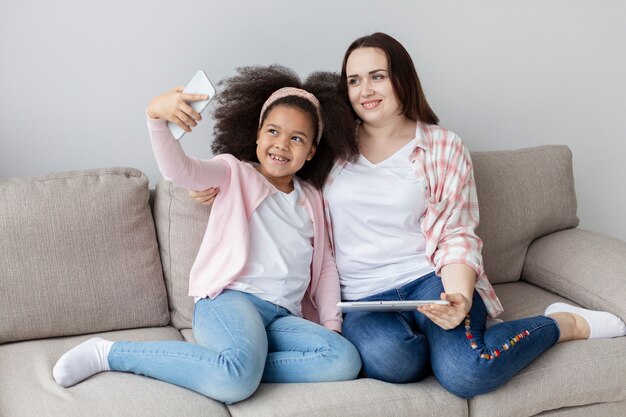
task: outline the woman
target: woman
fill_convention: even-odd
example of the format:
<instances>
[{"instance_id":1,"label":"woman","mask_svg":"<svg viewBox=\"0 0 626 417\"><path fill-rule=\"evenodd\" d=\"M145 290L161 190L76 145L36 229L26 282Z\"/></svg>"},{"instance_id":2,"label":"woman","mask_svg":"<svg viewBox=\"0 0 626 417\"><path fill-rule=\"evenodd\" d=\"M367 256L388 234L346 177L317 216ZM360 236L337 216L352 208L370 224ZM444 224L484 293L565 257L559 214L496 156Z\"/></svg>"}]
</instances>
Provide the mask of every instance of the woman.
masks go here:
<instances>
[{"instance_id":1,"label":"woman","mask_svg":"<svg viewBox=\"0 0 626 417\"><path fill-rule=\"evenodd\" d=\"M428 104L409 53L398 41L382 32L356 39L344 55L339 90L351 105L358 124L358 145L360 154L356 161L337 161L324 188L325 205L344 300L442 299L451 302L449 306L432 305L407 313L350 312L344 315L343 335L358 348L363 364L362 373L368 377L399 383L419 381L432 372L442 385L456 395L467 398L496 389L554 344L569 340L626 335L624 323L612 314L581 309L560 303L549 306L544 315L496 324L486 330L486 317L495 317L502 312L502 307L484 273L481 254L482 242L474 232L478 224L478 207L471 160L466 147L457 135L437 125L438 118Z\"/></svg>"}]
</instances>

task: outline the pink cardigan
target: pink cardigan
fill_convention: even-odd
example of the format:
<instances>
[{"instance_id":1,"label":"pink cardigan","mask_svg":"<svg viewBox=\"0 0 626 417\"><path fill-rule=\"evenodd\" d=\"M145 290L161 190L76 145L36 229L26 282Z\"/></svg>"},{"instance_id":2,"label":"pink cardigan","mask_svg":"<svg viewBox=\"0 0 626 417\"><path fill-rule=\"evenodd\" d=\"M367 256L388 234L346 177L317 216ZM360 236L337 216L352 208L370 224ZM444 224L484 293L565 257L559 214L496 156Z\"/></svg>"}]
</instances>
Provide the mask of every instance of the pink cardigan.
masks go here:
<instances>
[{"instance_id":1,"label":"pink cardigan","mask_svg":"<svg viewBox=\"0 0 626 417\"><path fill-rule=\"evenodd\" d=\"M199 160L187 156L179 143L173 137L164 120L148 119L148 126L154 154L159 168L165 179L188 189L203 190L213 186L220 189L211 211L206 231L197 256L190 272L189 296L216 298L230 282L237 279L245 265L249 249L248 224L251 215L265 198L278 190L249 163L243 162L228 154L219 155L210 160ZM325 225L321 192L306 182L302 182L305 203L311 216L314 230L313 245L314 249L311 267L311 281L302 303L302 311L305 318L319 323L332 330L340 331L342 319L336 305L340 298L340 289L337 269L331 251L329 238Z\"/></svg>"}]
</instances>

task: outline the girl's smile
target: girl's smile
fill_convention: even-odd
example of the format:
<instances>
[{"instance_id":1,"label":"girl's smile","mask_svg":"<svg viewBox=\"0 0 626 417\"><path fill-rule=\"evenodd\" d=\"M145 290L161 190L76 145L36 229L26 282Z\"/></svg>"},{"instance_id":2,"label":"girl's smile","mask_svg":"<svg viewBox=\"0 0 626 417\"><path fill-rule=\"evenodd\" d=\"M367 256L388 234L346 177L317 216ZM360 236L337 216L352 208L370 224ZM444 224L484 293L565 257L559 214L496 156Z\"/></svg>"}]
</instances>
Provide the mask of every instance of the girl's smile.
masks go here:
<instances>
[{"instance_id":1,"label":"girl's smile","mask_svg":"<svg viewBox=\"0 0 626 417\"><path fill-rule=\"evenodd\" d=\"M282 157L274 153L270 153L269 155L270 157L270 161L275 164L278 165L284 165L288 163L289 162L289 158L285 157Z\"/></svg>"}]
</instances>

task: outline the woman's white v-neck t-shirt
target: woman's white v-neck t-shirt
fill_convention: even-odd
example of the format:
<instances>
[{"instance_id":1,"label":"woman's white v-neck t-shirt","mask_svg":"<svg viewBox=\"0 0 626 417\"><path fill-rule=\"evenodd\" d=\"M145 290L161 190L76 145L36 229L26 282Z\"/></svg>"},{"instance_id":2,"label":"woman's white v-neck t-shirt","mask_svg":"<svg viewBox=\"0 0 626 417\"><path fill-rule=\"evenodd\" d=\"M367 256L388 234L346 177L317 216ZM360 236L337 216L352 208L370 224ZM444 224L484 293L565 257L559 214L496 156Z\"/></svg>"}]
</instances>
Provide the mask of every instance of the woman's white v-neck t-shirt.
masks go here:
<instances>
[{"instance_id":1,"label":"woman's white v-neck t-shirt","mask_svg":"<svg viewBox=\"0 0 626 417\"><path fill-rule=\"evenodd\" d=\"M417 179L412 170L409 157L415 146L415 139L383 161L374 165L361 154L356 162L346 164L329 189L327 196L333 228L333 239L336 262L340 277L342 298L348 300L356 300L401 286L433 271L425 256L425 239L421 231L420 222L426 207L424 184Z\"/></svg>"}]
</instances>

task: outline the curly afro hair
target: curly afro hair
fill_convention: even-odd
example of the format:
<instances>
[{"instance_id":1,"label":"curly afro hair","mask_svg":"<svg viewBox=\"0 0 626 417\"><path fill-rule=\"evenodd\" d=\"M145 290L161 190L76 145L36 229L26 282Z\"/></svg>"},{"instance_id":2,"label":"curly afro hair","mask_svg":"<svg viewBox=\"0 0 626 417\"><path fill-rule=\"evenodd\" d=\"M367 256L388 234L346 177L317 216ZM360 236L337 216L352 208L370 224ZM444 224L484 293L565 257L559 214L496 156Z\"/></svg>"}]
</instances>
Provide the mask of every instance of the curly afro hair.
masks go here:
<instances>
[{"instance_id":1,"label":"curly afro hair","mask_svg":"<svg viewBox=\"0 0 626 417\"><path fill-rule=\"evenodd\" d=\"M355 122L350 106L339 94L337 90L340 78L339 74L328 72L313 72L303 83L294 71L279 65L253 66L238 68L236 75L219 82L220 91L216 96L216 106L213 112L215 122L212 149L214 154L228 153L243 161L258 162L256 154L256 139L259 126L259 117L263 104L274 91L284 87L293 87L302 89L314 94L320 103L324 129L314 157L309 161L296 173L300 179L310 181L317 189L322 187L333 165L336 160L354 160L358 154ZM275 101L265 112L266 116L275 105L286 105L300 109L311 116L314 126L318 126L318 116L314 107L308 100L298 97L290 96Z\"/></svg>"}]
</instances>

